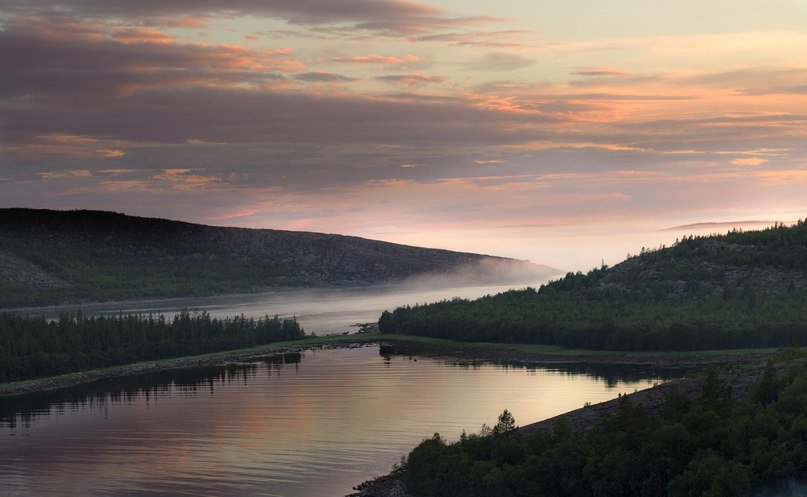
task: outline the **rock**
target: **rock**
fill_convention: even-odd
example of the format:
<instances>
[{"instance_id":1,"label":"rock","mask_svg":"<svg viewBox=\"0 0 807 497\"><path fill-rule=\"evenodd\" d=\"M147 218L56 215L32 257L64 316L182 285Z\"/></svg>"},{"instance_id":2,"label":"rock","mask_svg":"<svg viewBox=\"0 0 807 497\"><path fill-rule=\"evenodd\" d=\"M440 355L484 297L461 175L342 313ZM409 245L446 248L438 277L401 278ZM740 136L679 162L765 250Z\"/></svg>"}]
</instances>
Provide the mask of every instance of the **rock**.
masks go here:
<instances>
[{"instance_id":1,"label":"rock","mask_svg":"<svg viewBox=\"0 0 807 497\"><path fill-rule=\"evenodd\" d=\"M387 475L366 481L353 488L359 492L351 494L345 497L410 497L405 491L403 482L388 475Z\"/></svg>"}]
</instances>

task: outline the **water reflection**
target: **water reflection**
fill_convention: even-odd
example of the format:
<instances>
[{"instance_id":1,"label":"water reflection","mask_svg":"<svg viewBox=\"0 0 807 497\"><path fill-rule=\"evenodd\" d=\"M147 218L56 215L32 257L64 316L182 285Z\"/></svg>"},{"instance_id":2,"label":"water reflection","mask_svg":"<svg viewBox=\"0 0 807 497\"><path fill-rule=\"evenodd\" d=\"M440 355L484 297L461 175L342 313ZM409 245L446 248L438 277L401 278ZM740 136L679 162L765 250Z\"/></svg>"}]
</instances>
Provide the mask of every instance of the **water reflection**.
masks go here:
<instances>
[{"instance_id":1,"label":"water reflection","mask_svg":"<svg viewBox=\"0 0 807 497\"><path fill-rule=\"evenodd\" d=\"M519 424L526 424L650 385L659 378L655 373L636 381L623 379L616 373L598 377L582 370L551 370L491 364L452 362L428 358L380 357L377 346L355 349L317 350L250 363L169 371L104 381L48 393L0 399L0 496L202 495L314 497L346 495L351 486L371 476L387 472L396 461L423 438L437 432L454 439L464 430L477 432L483 422L491 425L504 407L513 412Z\"/></svg>"},{"instance_id":2,"label":"water reflection","mask_svg":"<svg viewBox=\"0 0 807 497\"><path fill-rule=\"evenodd\" d=\"M16 428L18 424L27 429L37 416L62 415L67 411L76 411L83 409L90 411L103 411L112 403L130 405L141 400L147 403L152 397L172 394L181 395L195 395L200 392L213 396L217 385L226 385L237 381L247 385L249 380L259 374L261 364L266 374L281 374L287 365L298 365L304 356L298 352L270 355L251 362L199 367L144 373L139 375L101 380L57 390L0 398L0 427Z\"/></svg>"},{"instance_id":3,"label":"water reflection","mask_svg":"<svg viewBox=\"0 0 807 497\"><path fill-rule=\"evenodd\" d=\"M645 364L580 363L574 362L545 364L527 363L520 361L462 360L445 359L445 363L454 367L478 369L490 364L504 368L523 369L529 372L546 371L561 373L571 376L585 376L605 381L606 387L615 388L621 383L631 383L653 378L660 381L665 381L681 377L698 368L687 366L656 366Z\"/></svg>"}]
</instances>

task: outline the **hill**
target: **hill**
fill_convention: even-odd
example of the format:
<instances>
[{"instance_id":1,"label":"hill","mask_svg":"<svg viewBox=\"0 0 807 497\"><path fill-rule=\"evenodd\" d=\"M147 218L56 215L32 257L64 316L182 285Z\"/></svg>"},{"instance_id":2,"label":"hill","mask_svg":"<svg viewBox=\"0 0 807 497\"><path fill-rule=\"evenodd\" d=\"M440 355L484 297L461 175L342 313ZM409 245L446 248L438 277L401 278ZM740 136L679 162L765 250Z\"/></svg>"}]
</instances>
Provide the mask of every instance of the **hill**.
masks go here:
<instances>
[{"instance_id":1,"label":"hill","mask_svg":"<svg viewBox=\"0 0 807 497\"><path fill-rule=\"evenodd\" d=\"M790 227L780 225L760 231L745 232L733 231L721 236L687 237L668 248L646 250L611 268L604 266L586 273L571 273L536 290L513 291L472 301L456 299L430 305L399 309L382 315L379 325L382 332L422 335L458 340L536 343L611 350L681 350L780 346L794 343L807 344L807 224L800 222Z\"/></svg>"},{"instance_id":2,"label":"hill","mask_svg":"<svg viewBox=\"0 0 807 497\"><path fill-rule=\"evenodd\" d=\"M163 219L137 217L111 212L81 210L64 211L0 208L0 308L142 298L190 296L259 291L279 288L377 284L435 275L468 283L511 282L516 275L525 279L545 277L555 272L550 268L523 261L476 254L414 247L347 236L304 232L207 226Z\"/></svg>"}]
</instances>

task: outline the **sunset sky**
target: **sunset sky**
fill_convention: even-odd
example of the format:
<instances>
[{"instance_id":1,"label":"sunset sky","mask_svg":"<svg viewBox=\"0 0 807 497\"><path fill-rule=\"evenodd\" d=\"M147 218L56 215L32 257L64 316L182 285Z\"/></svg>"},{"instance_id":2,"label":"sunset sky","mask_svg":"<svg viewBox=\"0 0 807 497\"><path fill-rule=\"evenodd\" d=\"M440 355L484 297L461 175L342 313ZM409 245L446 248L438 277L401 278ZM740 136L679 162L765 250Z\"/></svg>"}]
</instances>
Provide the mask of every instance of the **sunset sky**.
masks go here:
<instances>
[{"instance_id":1,"label":"sunset sky","mask_svg":"<svg viewBox=\"0 0 807 497\"><path fill-rule=\"evenodd\" d=\"M807 1L708 1L482 0L416 2L393 0L0 0L0 207L94 208L210 224L341 233L402 243L519 257L565 269L587 269L692 232L724 231L739 221L794 221L807 215ZM698 227L674 228L695 223L719 223Z\"/></svg>"}]
</instances>

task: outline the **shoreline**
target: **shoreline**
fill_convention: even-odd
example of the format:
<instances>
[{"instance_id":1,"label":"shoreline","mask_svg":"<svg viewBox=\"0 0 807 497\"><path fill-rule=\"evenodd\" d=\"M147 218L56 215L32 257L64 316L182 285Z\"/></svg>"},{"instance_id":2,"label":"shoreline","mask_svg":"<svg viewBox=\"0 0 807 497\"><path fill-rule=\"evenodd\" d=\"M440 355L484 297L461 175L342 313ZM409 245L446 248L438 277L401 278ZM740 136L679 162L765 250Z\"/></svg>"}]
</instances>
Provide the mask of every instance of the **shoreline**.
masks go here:
<instances>
[{"instance_id":1,"label":"shoreline","mask_svg":"<svg viewBox=\"0 0 807 497\"><path fill-rule=\"evenodd\" d=\"M217 352L201 355L153 360L50 377L0 384L0 397L14 396L49 391L101 380L167 370L226 364L232 362L241 362L274 355L320 349L352 348L377 344L382 354L441 358L458 361L491 361L522 365L551 366L588 364L595 365L634 366L658 368L692 368L717 364L754 362L774 354L778 349L717 350L686 352L623 352L569 349L553 346L537 345L459 342L412 336L389 335L374 332L346 335L328 335L287 342L279 342L250 348Z\"/></svg>"},{"instance_id":2,"label":"shoreline","mask_svg":"<svg viewBox=\"0 0 807 497\"><path fill-rule=\"evenodd\" d=\"M160 359L73 373L52 377L39 378L8 383L0 384L0 398L51 391L97 381L169 370L218 365L225 365L229 363L242 362L271 356L317 349L352 348L371 344L372 340L364 340L358 335L308 338L302 340L272 343L247 349L240 349L190 356Z\"/></svg>"},{"instance_id":3,"label":"shoreline","mask_svg":"<svg viewBox=\"0 0 807 497\"><path fill-rule=\"evenodd\" d=\"M520 436L528 436L535 432L552 433L561 422L574 431L584 431L593 429L618 412L622 401L627 401L629 405L646 409L652 416L661 408L668 393L676 392L692 400L701 394L705 378L704 374L683 378L664 383L617 398L579 408L539 421L516 428L515 433ZM354 492L344 497L411 497L406 491L405 485L391 472L365 481L353 487ZM720 382L731 387L732 396L745 397L749 395L756 382L762 377L765 367L760 361L755 361L751 364L745 364L742 368L723 371L719 373ZM781 375L783 371L807 363L807 359L802 357L783 361L774 366L776 375Z\"/></svg>"}]
</instances>

